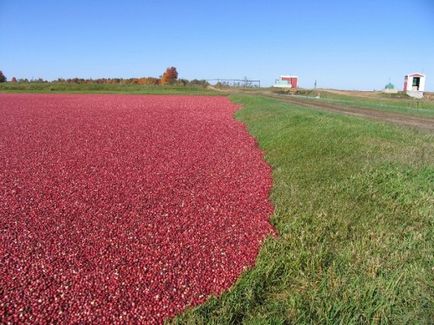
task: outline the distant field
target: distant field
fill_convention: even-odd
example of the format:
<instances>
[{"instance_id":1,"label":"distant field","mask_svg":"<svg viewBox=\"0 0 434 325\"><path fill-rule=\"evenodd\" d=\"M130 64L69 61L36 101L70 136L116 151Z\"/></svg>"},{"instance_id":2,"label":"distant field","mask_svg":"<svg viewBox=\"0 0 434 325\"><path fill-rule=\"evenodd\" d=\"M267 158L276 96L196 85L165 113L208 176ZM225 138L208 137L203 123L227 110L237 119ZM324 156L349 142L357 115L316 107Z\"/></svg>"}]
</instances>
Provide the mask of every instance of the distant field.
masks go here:
<instances>
[{"instance_id":1,"label":"distant field","mask_svg":"<svg viewBox=\"0 0 434 325\"><path fill-rule=\"evenodd\" d=\"M414 99L406 96L400 95L403 97L379 93L372 93L364 94L360 92L353 94L351 92L340 94L336 94L331 92L323 91L321 93L321 100L343 104L350 106L359 107L370 108L379 110L397 112L411 115L426 116L434 116L434 100L425 98L421 100Z\"/></svg>"},{"instance_id":2,"label":"distant field","mask_svg":"<svg viewBox=\"0 0 434 325\"><path fill-rule=\"evenodd\" d=\"M246 91L251 94L258 94L264 90L261 89L250 89L245 90L239 89L226 89L218 91L212 88L206 88L198 86L159 86L128 84L101 84L47 83L9 83L0 83L0 93L109 93L132 94L167 94L210 95L224 95L232 93L241 93ZM301 93L309 96L313 96L320 93L321 97L320 102L329 102L352 107L357 107L368 108L383 111L397 112L403 114L426 117L434 117L434 100L430 99L416 100L406 96L402 97L393 96L379 93L369 92L332 91L322 90L318 92L310 90L301 90Z\"/></svg>"},{"instance_id":3,"label":"distant field","mask_svg":"<svg viewBox=\"0 0 434 325\"><path fill-rule=\"evenodd\" d=\"M100 93L143 94L176 94L207 95L213 95L220 94L215 91L203 87L179 86L155 86L131 84L100 84L94 83L90 84L58 83L38 83L34 82L30 83L9 83L0 83L0 92L7 93Z\"/></svg>"},{"instance_id":4,"label":"distant field","mask_svg":"<svg viewBox=\"0 0 434 325\"><path fill-rule=\"evenodd\" d=\"M245 106L236 115L256 138L273 170L273 189L271 197L276 209L272 220L279 234L267 240L261 251L254 268L244 274L232 290L175 319L174 323L211 324L264 324L315 323L319 324L382 323L400 324L409 323L430 324L434 318L434 134L332 113L308 110L268 98L234 95L232 100Z\"/></svg>"}]
</instances>

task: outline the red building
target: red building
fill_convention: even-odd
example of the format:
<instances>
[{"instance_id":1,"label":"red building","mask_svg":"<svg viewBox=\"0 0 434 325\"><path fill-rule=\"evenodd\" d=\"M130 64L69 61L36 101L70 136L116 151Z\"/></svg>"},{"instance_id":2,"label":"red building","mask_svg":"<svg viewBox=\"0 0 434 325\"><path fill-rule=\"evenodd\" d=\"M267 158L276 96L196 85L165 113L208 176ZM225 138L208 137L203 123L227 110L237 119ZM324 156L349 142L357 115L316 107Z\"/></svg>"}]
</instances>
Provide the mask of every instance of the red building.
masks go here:
<instances>
[{"instance_id":1,"label":"red building","mask_svg":"<svg viewBox=\"0 0 434 325\"><path fill-rule=\"evenodd\" d=\"M290 85L291 85L291 88L297 88L298 86L298 76L281 76L281 80L287 80Z\"/></svg>"},{"instance_id":2,"label":"red building","mask_svg":"<svg viewBox=\"0 0 434 325\"><path fill-rule=\"evenodd\" d=\"M275 87L282 88L289 88L296 89L298 86L298 76L290 75L282 75L279 80L278 78L273 86Z\"/></svg>"}]
</instances>

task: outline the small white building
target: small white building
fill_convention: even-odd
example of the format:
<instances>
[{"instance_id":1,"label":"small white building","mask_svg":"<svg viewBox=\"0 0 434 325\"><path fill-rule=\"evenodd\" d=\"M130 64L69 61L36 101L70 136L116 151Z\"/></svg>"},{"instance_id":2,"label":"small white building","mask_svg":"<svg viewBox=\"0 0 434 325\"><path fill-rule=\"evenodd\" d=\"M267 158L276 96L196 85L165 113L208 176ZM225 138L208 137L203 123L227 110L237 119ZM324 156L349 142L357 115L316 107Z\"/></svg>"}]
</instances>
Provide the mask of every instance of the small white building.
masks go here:
<instances>
[{"instance_id":1,"label":"small white building","mask_svg":"<svg viewBox=\"0 0 434 325\"><path fill-rule=\"evenodd\" d=\"M413 73L406 75L404 81L404 87L403 91L409 95L409 96L417 98L422 98L425 90L425 85L426 77L424 74L420 73Z\"/></svg>"},{"instance_id":2,"label":"small white building","mask_svg":"<svg viewBox=\"0 0 434 325\"><path fill-rule=\"evenodd\" d=\"M282 88L291 88L296 89L298 86L298 81L299 77L298 76L290 75L281 75L279 79L275 80L275 85L274 83L273 87Z\"/></svg>"}]
</instances>

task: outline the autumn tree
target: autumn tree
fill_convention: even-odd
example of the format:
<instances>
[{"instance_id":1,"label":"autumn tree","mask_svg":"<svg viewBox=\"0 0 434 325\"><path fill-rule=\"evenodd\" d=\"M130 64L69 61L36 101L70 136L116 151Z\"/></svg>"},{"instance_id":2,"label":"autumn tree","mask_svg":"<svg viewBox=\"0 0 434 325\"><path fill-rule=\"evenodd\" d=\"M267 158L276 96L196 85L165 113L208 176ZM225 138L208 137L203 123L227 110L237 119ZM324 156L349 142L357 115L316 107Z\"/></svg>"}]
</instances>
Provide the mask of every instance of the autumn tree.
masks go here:
<instances>
[{"instance_id":1,"label":"autumn tree","mask_svg":"<svg viewBox=\"0 0 434 325\"><path fill-rule=\"evenodd\" d=\"M11 80L12 83L17 83L17 81L16 77L13 77Z\"/></svg>"},{"instance_id":2,"label":"autumn tree","mask_svg":"<svg viewBox=\"0 0 434 325\"><path fill-rule=\"evenodd\" d=\"M2 71L0 71L0 83L5 82L6 82L7 79L6 78Z\"/></svg>"},{"instance_id":3,"label":"autumn tree","mask_svg":"<svg viewBox=\"0 0 434 325\"><path fill-rule=\"evenodd\" d=\"M161 84L170 84L174 83L177 79L178 77L178 73L175 67L168 67L164 73L161 77Z\"/></svg>"}]
</instances>

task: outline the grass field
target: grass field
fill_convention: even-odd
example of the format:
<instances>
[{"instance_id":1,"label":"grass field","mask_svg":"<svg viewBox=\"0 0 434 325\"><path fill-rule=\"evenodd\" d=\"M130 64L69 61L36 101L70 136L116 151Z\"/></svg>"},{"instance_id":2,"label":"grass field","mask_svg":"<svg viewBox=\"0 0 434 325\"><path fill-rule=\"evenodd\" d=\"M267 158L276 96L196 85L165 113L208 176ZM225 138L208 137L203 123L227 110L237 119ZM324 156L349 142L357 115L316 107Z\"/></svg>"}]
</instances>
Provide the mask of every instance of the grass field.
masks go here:
<instances>
[{"instance_id":1,"label":"grass field","mask_svg":"<svg viewBox=\"0 0 434 325\"><path fill-rule=\"evenodd\" d=\"M429 117L434 117L434 101L426 98L421 100L414 99L409 97L400 98L396 96L384 94L376 94L376 96L368 97L369 96L364 97L336 94L324 91L321 94L321 101L330 102L355 107L362 107L385 111L396 112L411 115Z\"/></svg>"},{"instance_id":2,"label":"grass field","mask_svg":"<svg viewBox=\"0 0 434 325\"><path fill-rule=\"evenodd\" d=\"M91 84L57 83L39 83L35 82L29 83L0 83L0 92L7 93L108 93L131 94L175 94L180 95L184 94L197 95L222 95L214 90L198 86L158 86L130 84L99 84L95 83Z\"/></svg>"},{"instance_id":3,"label":"grass field","mask_svg":"<svg viewBox=\"0 0 434 325\"><path fill-rule=\"evenodd\" d=\"M266 159L272 167L274 185L271 198L276 208L272 220L280 235L266 241L257 260L256 267L245 273L230 291L175 319L172 323L211 324L248 323L258 324L309 323L393 323L432 323L434 316L434 135L428 133L336 114L304 110L269 98L235 95L232 100L245 106L237 114L237 118L245 123L266 154Z\"/></svg>"},{"instance_id":4,"label":"grass field","mask_svg":"<svg viewBox=\"0 0 434 325\"><path fill-rule=\"evenodd\" d=\"M371 109L380 111L401 113L401 114L424 117L434 117L434 101L431 94L427 94L423 99L415 99L401 93L397 94L386 94L379 92L367 92L320 90L300 90L295 93L307 98L305 99L315 100L315 102L322 102L340 105L350 107ZM281 93L283 92L272 88L270 92L277 93ZM321 98L313 98L319 95Z\"/></svg>"}]
</instances>

